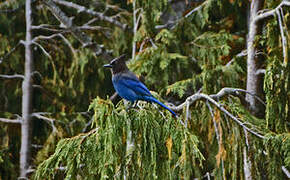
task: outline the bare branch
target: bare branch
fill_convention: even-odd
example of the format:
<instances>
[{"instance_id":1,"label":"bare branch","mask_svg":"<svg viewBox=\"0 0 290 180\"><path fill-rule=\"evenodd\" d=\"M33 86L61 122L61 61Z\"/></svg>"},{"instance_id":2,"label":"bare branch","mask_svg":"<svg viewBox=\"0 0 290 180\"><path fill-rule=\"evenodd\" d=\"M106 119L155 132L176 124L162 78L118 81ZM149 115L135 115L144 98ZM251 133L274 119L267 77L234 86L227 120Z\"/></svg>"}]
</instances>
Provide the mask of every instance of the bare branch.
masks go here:
<instances>
[{"instance_id":1,"label":"bare branch","mask_svg":"<svg viewBox=\"0 0 290 180\"><path fill-rule=\"evenodd\" d=\"M38 43L34 41L32 43L38 46L49 59L53 59L52 58L48 52L46 51L44 47L43 47Z\"/></svg>"},{"instance_id":2,"label":"bare branch","mask_svg":"<svg viewBox=\"0 0 290 180\"><path fill-rule=\"evenodd\" d=\"M59 36L60 33L56 33L58 34L53 34L49 36L45 36L41 35L34 38L33 39L32 41L35 42L39 40L45 40L52 39Z\"/></svg>"},{"instance_id":3,"label":"bare branch","mask_svg":"<svg viewBox=\"0 0 290 180\"><path fill-rule=\"evenodd\" d=\"M105 27L99 26L94 26L85 25L81 26L77 26L76 28L82 30L90 30L94 31L98 30L98 31L102 30L106 30L107 31L112 29L110 29Z\"/></svg>"},{"instance_id":4,"label":"bare branch","mask_svg":"<svg viewBox=\"0 0 290 180\"><path fill-rule=\"evenodd\" d=\"M287 43L284 33L283 25L282 24L282 20L281 15L283 18L282 14L283 12L282 8L278 8L277 10L276 8L276 13L278 17L278 19L280 31L282 42L282 46L283 52L284 62L286 62L287 57L287 53L288 54L286 49L287 45Z\"/></svg>"},{"instance_id":5,"label":"bare branch","mask_svg":"<svg viewBox=\"0 0 290 180\"><path fill-rule=\"evenodd\" d=\"M226 110L223 106L215 101L214 98L219 98L234 91L233 87L231 92L230 89L232 88L223 88L218 94L214 95L210 95L202 94L198 93L191 96L186 99L186 101L178 106L170 106L171 109L175 111L179 111L183 109L184 105L185 107L188 102L190 105L194 103L195 101L203 99L207 100L211 103L213 104L220 110L228 116L245 129L256 136L260 138L264 139L264 136L261 135L253 130L249 128L242 122L237 118ZM226 90L223 90L224 89ZM228 89L230 90L227 90Z\"/></svg>"},{"instance_id":6,"label":"bare branch","mask_svg":"<svg viewBox=\"0 0 290 180\"><path fill-rule=\"evenodd\" d=\"M19 74L9 75L1 75L0 73L0 78L4 78L9 79L19 78L23 80L24 78L24 76Z\"/></svg>"},{"instance_id":7,"label":"bare branch","mask_svg":"<svg viewBox=\"0 0 290 180\"><path fill-rule=\"evenodd\" d=\"M97 56L102 55L107 59L111 59L111 53L103 48L104 47L92 42L92 40L89 36L82 32L75 26L73 24L72 19L67 16L52 0L46 0L48 1L43 1L43 2L49 9L52 13L67 29L71 30L72 33L75 37L77 39L82 43L83 47L88 47L92 48L92 49Z\"/></svg>"},{"instance_id":8,"label":"bare branch","mask_svg":"<svg viewBox=\"0 0 290 180\"><path fill-rule=\"evenodd\" d=\"M72 45L69 41L69 40L65 38L66 37L61 34L59 34L59 37L61 37L65 43L70 49L71 50L74 57L76 57L76 52Z\"/></svg>"},{"instance_id":9,"label":"bare branch","mask_svg":"<svg viewBox=\"0 0 290 180\"><path fill-rule=\"evenodd\" d=\"M111 95L109 99L112 101L114 101L118 96L117 92L115 92L112 96Z\"/></svg>"},{"instance_id":10,"label":"bare branch","mask_svg":"<svg viewBox=\"0 0 290 180\"><path fill-rule=\"evenodd\" d=\"M190 105L189 102L187 102L186 107L186 111L185 124L184 122L185 126L186 128L188 124L188 120L192 117L191 116L189 109Z\"/></svg>"},{"instance_id":11,"label":"bare branch","mask_svg":"<svg viewBox=\"0 0 290 180\"><path fill-rule=\"evenodd\" d=\"M120 22L115 19L112 18L104 15L102 13L91 10L86 8L86 7L76 4L72 2L68 2L63 0L52 0L56 3L72 8L76 9L79 12L84 12L91 15L96 17L100 19L101 20L106 21L119 27L124 30L131 32L132 32L132 29L126 24Z\"/></svg>"},{"instance_id":12,"label":"bare branch","mask_svg":"<svg viewBox=\"0 0 290 180\"><path fill-rule=\"evenodd\" d=\"M43 77L39 71L33 71L32 74L32 76L38 75L42 80L43 78Z\"/></svg>"},{"instance_id":13,"label":"bare branch","mask_svg":"<svg viewBox=\"0 0 290 180\"><path fill-rule=\"evenodd\" d=\"M82 129L82 133L84 133L88 130L92 123L94 119L95 118L91 118L85 125L86 126Z\"/></svg>"},{"instance_id":14,"label":"bare branch","mask_svg":"<svg viewBox=\"0 0 290 180\"><path fill-rule=\"evenodd\" d=\"M288 178L290 178L290 173L285 166L280 167L282 168L282 170L287 177Z\"/></svg>"},{"instance_id":15,"label":"bare branch","mask_svg":"<svg viewBox=\"0 0 290 180\"><path fill-rule=\"evenodd\" d=\"M33 39L33 43L40 47L41 49L45 54L46 55L51 59L52 59L49 53L38 43L35 42L38 40L45 40L52 39L56 37L60 37L70 49L72 52L74 57L76 55L76 51L75 50L71 44L68 40L69 39L66 39L62 33L56 33L58 34L53 34L49 36L45 36L41 35L36 37Z\"/></svg>"},{"instance_id":16,"label":"bare branch","mask_svg":"<svg viewBox=\"0 0 290 180\"><path fill-rule=\"evenodd\" d=\"M209 2L210 1L206 1L204 2L200 5L189 12L183 17L187 18L188 17L195 12L199 10Z\"/></svg>"},{"instance_id":17,"label":"bare branch","mask_svg":"<svg viewBox=\"0 0 290 180\"><path fill-rule=\"evenodd\" d=\"M31 144L32 147L38 149L44 148L43 147L43 145L35 144Z\"/></svg>"},{"instance_id":18,"label":"bare branch","mask_svg":"<svg viewBox=\"0 0 290 180\"><path fill-rule=\"evenodd\" d=\"M137 30L138 26L138 22L136 17L137 15L136 5L136 1L133 1L133 38L132 53L132 59L136 58L135 57L136 51L136 41L134 37L135 37ZM140 16L141 18L141 13L140 13L138 18L138 20Z\"/></svg>"},{"instance_id":19,"label":"bare branch","mask_svg":"<svg viewBox=\"0 0 290 180\"><path fill-rule=\"evenodd\" d=\"M57 130L57 129L54 124L55 120L54 119L43 116L43 114L48 114L46 113L39 112L35 113L32 113L32 116L37 118L40 119L41 119L47 122L51 125L53 133L54 132L58 131Z\"/></svg>"},{"instance_id":20,"label":"bare branch","mask_svg":"<svg viewBox=\"0 0 290 180\"><path fill-rule=\"evenodd\" d=\"M213 110L208 102L209 101L206 101L206 105L208 106L213 122L215 130L217 142L218 144L219 150L219 152L222 144L221 139L221 135L220 135L216 120L215 121ZM221 163L223 176L223 179L225 179L224 174L224 163L223 159L221 159Z\"/></svg>"},{"instance_id":21,"label":"bare branch","mask_svg":"<svg viewBox=\"0 0 290 180\"><path fill-rule=\"evenodd\" d=\"M266 70L264 69L259 69L256 71L256 75L265 74L266 72Z\"/></svg>"},{"instance_id":22,"label":"bare branch","mask_svg":"<svg viewBox=\"0 0 290 180\"><path fill-rule=\"evenodd\" d=\"M149 40L155 50L157 48L156 44L153 42L152 38L149 38Z\"/></svg>"},{"instance_id":23,"label":"bare branch","mask_svg":"<svg viewBox=\"0 0 290 180\"><path fill-rule=\"evenodd\" d=\"M9 123L14 123L21 124L22 122L23 121L18 118L16 119L12 119L0 118L0 122Z\"/></svg>"},{"instance_id":24,"label":"bare branch","mask_svg":"<svg viewBox=\"0 0 290 180\"><path fill-rule=\"evenodd\" d=\"M233 62L234 62L235 58L240 57L247 56L247 50L245 49L243 50L239 53L226 64L226 67L230 66Z\"/></svg>"},{"instance_id":25,"label":"bare branch","mask_svg":"<svg viewBox=\"0 0 290 180\"><path fill-rule=\"evenodd\" d=\"M233 88L223 88L216 94L210 95L210 97L212 97L214 99L218 99L226 95L231 95L236 96L240 97L239 96L238 92L241 92L246 93L252 96L258 100L259 102L265 106L267 105L262 101L263 100L256 95L243 89Z\"/></svg>"},{"instance_id":26,"label":"bare branch","mask_svg":"<svg viewBox=\"0 0 290 180\"><path fill-rule=\"evenodd\" d=\"M196 12L205 6L209 1L206 1L204 2L200 5L196 7L185 15L185 16L178 19L174 21L169 21L168 23L161 25L157 25L156 24L155 29L162 29L166 28L173 29L182 19L187 18L195 12Z\"/></svg>"},{"instance_id":27,"label":"bare branch","mask_svg":"<svg viewBox=\"0 0 290 180\"><path fill-rule=\"evenodd\" d=\"M259 13L255 18L254 20L257 21L264 19L270 16L274 16L276 14L276 10L280 9L281 7L285 5L286 6L290 6L290 2L286 0L284 0L274 9L270 10L266 12Z\"/></svg>"},{"instance_id":28,"label":"bare branch","mask_svg":"<svg viewBox=\"0 0 290 180\"><path fill-rule=\"evenodd\" d=\"M35 30L45 30L55 32L61 33L59 32L63 32L67 31L63 28L57 25L41 24L40 25L34 26L32 26L32 29Z\"/></svg>"},{"instance_id":29,"label":"bare branch","mask_svg":"<svg viewBox=\"0 0 290 180\"><path fill-rule=\"evenodd\" d=\"M40 85L35 85L34 83L33 88L37 88L42 89L44 88Z\"/></svg>"}]
</instances>

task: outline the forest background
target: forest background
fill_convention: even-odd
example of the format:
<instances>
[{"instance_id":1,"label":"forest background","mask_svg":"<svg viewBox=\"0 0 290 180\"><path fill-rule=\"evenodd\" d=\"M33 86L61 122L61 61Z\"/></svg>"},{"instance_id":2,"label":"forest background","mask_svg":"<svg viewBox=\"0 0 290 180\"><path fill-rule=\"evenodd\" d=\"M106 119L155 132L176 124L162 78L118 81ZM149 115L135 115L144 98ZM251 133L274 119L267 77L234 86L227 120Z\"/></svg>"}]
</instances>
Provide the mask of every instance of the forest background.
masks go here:
<instances>
[{"instance_id":1,"label":"forest background","mask_svg":"<svg viewBox=\"0 0 290 180\"><path fill-rule=\"evenodd\" d=\"M286 0L121 0L5 0L0 2L0 179L191 179L290 179L290 147L289 120L290 84L289 46L290 2ZM164 102L178 114L178 118L173 118L170 113L152 104L140 102L138 108L126 110L127 104L116 95L112 85L110 72L102 66L122 54L127 54L129 68L139 76L157 98Z\"/></svg>"}]
</instances>

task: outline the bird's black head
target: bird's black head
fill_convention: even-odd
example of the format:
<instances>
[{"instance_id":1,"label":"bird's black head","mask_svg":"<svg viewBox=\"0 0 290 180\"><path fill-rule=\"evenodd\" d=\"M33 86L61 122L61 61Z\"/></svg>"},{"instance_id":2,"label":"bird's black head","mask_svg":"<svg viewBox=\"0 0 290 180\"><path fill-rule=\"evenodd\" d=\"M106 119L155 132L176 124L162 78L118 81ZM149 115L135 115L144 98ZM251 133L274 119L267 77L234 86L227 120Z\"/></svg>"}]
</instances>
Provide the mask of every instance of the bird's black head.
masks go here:
<instances>
[{"instance_id":1,"label":"bird's black head","mask_svg":"<svg viewBox=\"0 0 290 180\"><path fill-rule=\"evenodd\" d=\"M128 69L126 65L125 58L126 60L126 55L124 54L114 59L109 63L111 64L107 64L103 66L106 67L107 67L112 69L112 73L115 74L122 72L128 71Z\"/></svg>"}]
</instances>

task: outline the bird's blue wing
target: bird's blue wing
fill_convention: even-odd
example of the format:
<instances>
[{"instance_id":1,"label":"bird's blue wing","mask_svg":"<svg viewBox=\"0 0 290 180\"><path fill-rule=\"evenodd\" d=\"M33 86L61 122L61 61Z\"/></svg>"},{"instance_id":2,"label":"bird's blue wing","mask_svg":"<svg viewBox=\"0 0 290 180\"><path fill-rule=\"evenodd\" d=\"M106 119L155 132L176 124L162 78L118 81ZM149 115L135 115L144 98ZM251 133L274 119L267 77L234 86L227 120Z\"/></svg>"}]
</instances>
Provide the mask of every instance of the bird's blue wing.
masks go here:
<instances>
[{"instance_id":1,"label":"bird's blue wing","mask_svg":"<svg viewBox=\"0 0 290 180\"><path fill-rule=\"evenodd\" d=\"M150 92L146 86L140 81L138 79L134 78L133 78L125 75L120 78L119 77L118 83L123 85L132 90L138 95L143 96L152 96Z\"/></svg>"}]
</instances>

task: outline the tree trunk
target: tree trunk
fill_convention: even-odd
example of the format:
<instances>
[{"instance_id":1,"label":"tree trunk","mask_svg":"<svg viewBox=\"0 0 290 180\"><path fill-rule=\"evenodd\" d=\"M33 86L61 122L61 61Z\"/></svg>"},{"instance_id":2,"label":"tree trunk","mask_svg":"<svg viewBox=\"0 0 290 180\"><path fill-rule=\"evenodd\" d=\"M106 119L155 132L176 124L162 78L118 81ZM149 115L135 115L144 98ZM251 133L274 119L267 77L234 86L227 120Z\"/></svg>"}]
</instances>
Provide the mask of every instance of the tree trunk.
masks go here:
<instances>
[{"instance_id":1,"label":"tree trunk","mask_svg":"<svg viewBox=\"0 0 290 180\"><path fill-rule=\"evenodd\" d=\"M260 8L263 3L263 0L252 0L250 7L249 24L248 36L247 43L247 54L248 52L247 61L247 91L257 95L257 96L262 97L263 95L263 78L261 74L257 73L257 70L260 69L262 62L261 58L258 58L256 54L257 54L257 48L255 44L255 38L258 33L261 32L261 25L256 21L255 20L256 15ZM245 96L249 106L249 109L253 115L260 117L264 116L264 108L262 104L253 96L252 96L248 94Z\"/></svg>"},{"instance_id":2,"label":"tree trunk","mask_svg":"<svg viewBox=\"0 0 290 180\"><path fill-rule=\"evenodd\" d=\"M27 175L28 171L31 152L30 147L31 149L31 131L32 129L31 124L32 102L32 93L33 89L32 84L33 60L32 43L31 38L32 40L31 25L32 27L31 6L31 0L26 0L25 10L26 10L25 16L26 18L26 30L25 53L25 66L24 79L22 85L22 89L23 93L22 98L22 116L21 135L21 139L20 162L20 177L23 178L27 178Z\"/></svg>"}]
</instances>

